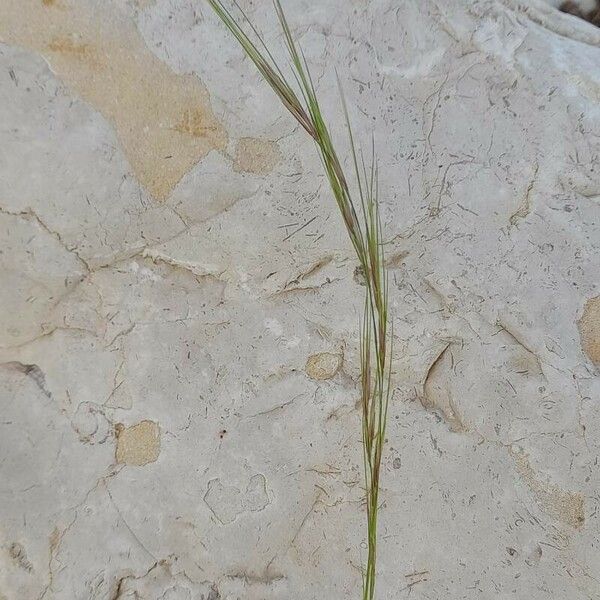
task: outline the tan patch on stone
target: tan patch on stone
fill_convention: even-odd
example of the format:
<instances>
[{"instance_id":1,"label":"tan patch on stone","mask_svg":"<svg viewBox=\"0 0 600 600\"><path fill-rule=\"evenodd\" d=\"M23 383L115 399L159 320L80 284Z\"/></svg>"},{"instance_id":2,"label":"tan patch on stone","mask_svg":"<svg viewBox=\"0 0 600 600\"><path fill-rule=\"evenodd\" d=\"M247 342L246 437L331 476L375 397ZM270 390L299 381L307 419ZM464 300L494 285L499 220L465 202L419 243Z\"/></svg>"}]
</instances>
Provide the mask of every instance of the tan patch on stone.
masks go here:
<instances>
[{"instance_id":1,"label":"tan patch on stone","mask_svg":"<svg viewBox=\"0 0 600 600\"><path fill-rule=\"evenodd\" d=\"M75 39L67 37L56 37L48 44L47 49L52 52L65 54L66 55L71 55L81 61L86 61L98 65L101 63L96 59L93 46L79 42Z\"/></svg>"},{"instance_id":2,"label":"tan patch on stone","mask_svg":"<svg viewBox=\"0 0 600 600\"><path fill-rule=\"evenodd\" d=\"M237 172L249 172L262 175L270 173L276 165L281 159L281 153L276 142L257 138L248 138L240 138L236 147L234 163L234 170Z\"/></svg>"},{"instance_id":3,"label":"tan patch on stone","mask_svg":"<svg viewBox=\"0 0 600 600\"><path fill-rule=\"evenodd\" d=\"M333 378L342 366L343 359L341 355L328 352L324 352L309 356L306 363L305 370L309 377L315 380L327 380Z\"/></svg>"},{"instance_id":4,"label":"tan patch on stone","mask_svg":"<svg viewBox=\"0 0 600 600\"><path fill-rule=\"evenodd\" d=\"M116 457L117 463L124 463L128 465L142 466L156 461L160 453L160 430L158 424L152 421L146 420L127 428L121 424L117 424L116 429L117 438Z\"/></svg>"},{"instance_id":5,"label":"tan patch on stone","mask_svg":"<svg viewBox=\"0 0 600 600\"><path fill-rule=\"evenodd\" d=\"M156 199L165 199L184 175L212 149L225 149L227 138L226 132L213 113L207 89L196 76L176 74L155 56L146 46L135 25L127 16L108 4L86 0L63 0L60 11L47 10L54 0L4 0L0 5L0 40L35 51L47 60L56 76L112 123L133 171L140 182Z\"/></svg>"},{"instance_id":6,"label":"tan patch on stone","mask_svg":"<svg viewBox=\"0 0 600 600\"><path fill-rule=\"evenodd\" d=\"M583 314L578 323L581 339L583 349L595 365L600 366L600 295L589 300L585 303Z\"/></svg>"},{"instance_id":7,"label":"tan patch on stone","mask_svg":"<svg viewBox=\"0 0 600 600\"><path fill-rule=\"evenodd\" d=\"M574 528L581 528L585 522L584 507L584 500L581 494L564 490L555 484L542 480L532 468L526 453L511 450L511 454L515 462L517 471L533 494L537 503L543 511L556 520Z\"/></svg>"},{"instance_id":8,"label":"tan patch on stone","mask_svg":"<svg viewBox=\"0 0 600 600\"><path fill-rule=\"evenodd\" d=\"M214 132L216 128L214 124L207 123L204 109L198 108L186 109L184 110L180 121L175 125L174 130L182 134L184 134L199 138L207 135L211 132Z\"/></svg>"}]
</instances>

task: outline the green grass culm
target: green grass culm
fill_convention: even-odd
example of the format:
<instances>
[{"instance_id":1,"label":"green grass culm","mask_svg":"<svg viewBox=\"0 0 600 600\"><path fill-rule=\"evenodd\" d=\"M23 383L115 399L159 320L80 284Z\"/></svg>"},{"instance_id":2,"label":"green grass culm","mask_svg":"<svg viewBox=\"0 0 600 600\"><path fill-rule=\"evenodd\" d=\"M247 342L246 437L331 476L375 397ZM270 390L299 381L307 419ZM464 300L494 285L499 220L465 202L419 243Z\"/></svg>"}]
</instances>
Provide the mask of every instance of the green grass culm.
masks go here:
<instances>
[{"instance_id":1,"label":"green grass culm","mask_svg":"<svg viewBox=\"0 0 600 600\"><path fill-rule=\"evenodd\" d=\"M260 34L235 0L233 4L238 16L234 16L220 0L207 0L285 107L314 141L332 192L364 276L365 284L364 310L360 325L362 433L367 526L367 557L363 572L362 600L373 600L375 595L377 548L377 527L382 454L384 445L390 390L392 343L393 334L388 313L388 284L378 200L378 170L373 141L370 165L366 165L362 154L356 147L345 100L340 85L340 107L346 123L355 181L354 192L350 187L321 109L307 62L292 33L279 0L274 0L273 5L283 33L286 47L291 63L292 84L286 77L276 62Z\"/></svg>"}]
</instances>

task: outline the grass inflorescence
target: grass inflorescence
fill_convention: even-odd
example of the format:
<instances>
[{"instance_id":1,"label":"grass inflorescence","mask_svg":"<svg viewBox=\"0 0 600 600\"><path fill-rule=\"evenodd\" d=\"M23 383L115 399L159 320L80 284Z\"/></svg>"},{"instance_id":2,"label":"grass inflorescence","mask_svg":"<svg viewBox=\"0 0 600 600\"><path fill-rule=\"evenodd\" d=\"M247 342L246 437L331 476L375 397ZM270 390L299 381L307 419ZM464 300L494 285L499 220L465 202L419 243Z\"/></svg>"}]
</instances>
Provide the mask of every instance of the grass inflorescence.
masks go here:
<instances>
[{"instance_id":1,"label":"grass inflorescence","mask_svg":"<svg viewBox=\"0 0 600 600\"><path fill-rule=\"evenodd\" d=\"M378 200L378 171L373 142L370 165L366 167L362 153L356 148L344 95L340 92L340 107L346 122L355 181L354 193L351 189L320 107L314 84L304 55L294 39L279 0L272 0L282 30L291 65L293 84L285 76L257 30L238 4L232 0L240 16L234 16L220 0L207 0L211 6L243 48L260 73L295 119L315 142L333 195L339 209L365 279L364 313L360 325L362 431L367 521L367 557L363 575L363 600L373 600L375 593L377 546L377 526L382 453L384 444L390 389L392 332L388 314L388 284Z\"/></svg>"}]
</instances>

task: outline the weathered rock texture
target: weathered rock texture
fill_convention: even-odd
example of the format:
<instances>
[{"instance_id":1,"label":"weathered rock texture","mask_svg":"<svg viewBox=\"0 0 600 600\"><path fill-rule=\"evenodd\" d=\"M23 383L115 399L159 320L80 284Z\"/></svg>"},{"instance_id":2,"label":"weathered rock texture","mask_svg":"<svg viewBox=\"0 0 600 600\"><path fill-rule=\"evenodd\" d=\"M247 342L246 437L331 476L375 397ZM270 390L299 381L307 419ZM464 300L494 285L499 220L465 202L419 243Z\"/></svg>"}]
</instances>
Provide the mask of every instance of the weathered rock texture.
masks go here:
<instances>
[{"instance_id":1,"label":"weathered rock texture","mask_svg":"<svg viewBox=\"0 0 600 600\"><path fill-rule=\"evenodd\" d=\"M365 533L362 499L357 330L363 291L360 274L310 140L298 129L203 2L187 0L3 0L0 4L0 403L0 599L7 600L211 599L236 600L342 599L359 597ZM285 4L341 143L344 139L334 66L344 82L359 140L377 139L395 335L394 390L383 470L379 587L381 599L600 598L599 348L600 198L600 30L539 2L511 0L390 1L289 0ZM270 41L281 42L269 3L242 1Z\"/></svg>"}]
</instances>

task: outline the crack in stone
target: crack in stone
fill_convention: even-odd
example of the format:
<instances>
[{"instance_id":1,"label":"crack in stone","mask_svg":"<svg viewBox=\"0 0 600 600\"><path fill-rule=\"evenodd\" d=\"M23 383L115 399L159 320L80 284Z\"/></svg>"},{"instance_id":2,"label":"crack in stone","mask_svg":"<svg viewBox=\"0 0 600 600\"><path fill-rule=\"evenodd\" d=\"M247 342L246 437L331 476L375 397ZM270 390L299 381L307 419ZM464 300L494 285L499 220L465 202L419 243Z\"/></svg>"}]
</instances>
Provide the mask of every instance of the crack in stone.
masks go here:
<instances>
[{"instance_id":1,"label":"crack in stone","mask_svg":"<svg viewBox=\"0 0 600 600\"><path fill-rule=\"evenodd\" d=\"M77 260L84 269L87 275L92 270L87 262L79 254L76 247L69 247L64 241L59 233L49 228L45 223L33 209L29 208L25 210L16 212L0 207L0 214L21 218L27 221L32 221L38 224L42 229L56 240L66 252L75 256Z\"/></svg>"}]
</instances>

